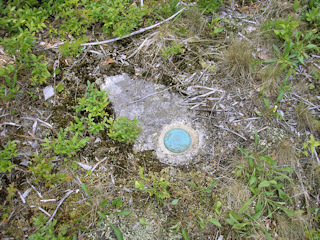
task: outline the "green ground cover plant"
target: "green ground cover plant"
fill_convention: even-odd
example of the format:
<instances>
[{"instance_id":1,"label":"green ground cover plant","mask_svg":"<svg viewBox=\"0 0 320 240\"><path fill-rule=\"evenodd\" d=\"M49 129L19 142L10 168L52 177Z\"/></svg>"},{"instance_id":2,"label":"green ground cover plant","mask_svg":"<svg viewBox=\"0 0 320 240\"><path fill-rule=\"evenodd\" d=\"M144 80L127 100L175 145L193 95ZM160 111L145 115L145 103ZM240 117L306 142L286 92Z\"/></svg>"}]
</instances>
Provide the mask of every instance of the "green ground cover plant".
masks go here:
<instances>
[{"instance_id":1,"label":"green ground cover plant","mask_svg":"<svg viewBox=\"0 0 320 240\"><path fill-rule=\"evenodd\" d=\"M76 155L78 151L87 145L87 142L91 139L85 135L88 133L94 135L96 135L108 129L108 136L112 139L121 142L125 142L128 144L134 143L136 138L141 132L141 128L138 124L138 119L131 120L126 117L119 117L114 121L112 117L109 117L107 110L109 104L108 93L104 91L100 91L93 85L95 84L88 81L87 84L88 86L87 91L82 98L78 98L77 104L74 108L78 114L85 114L80 118L75 116L73 121L70 122L69 126L64 129L62 127L55 138L51 140L45 137L45 143L41 144L45 149L50 150L57 154L61 154L70 158ZM65 156L63 160L68 161Z\"/></svg>"},{"instance_id":2,"label":"green ground cover plant","mask_svg":"<svg viewBox=\"0 0 320 240\"><path fill-rule=\"evenodd\" d=\"M275 44L273 47L276 53L277 57L276 59L270 59L265 62L277 62L277 64L281 65L281 69L289 69L294 73L294 69L298 67L297 63L304 64L304 59L308 59L308 53L313 52L319 52L319 47L315 43L319 37L319 33L313 30L305 31L301 32L298 28L299 26L299 22L294 20L290 16L285 19L280 19L272 21L268 21L262 28L271 30L280 41L283 42L282 51Z\"/></svg>"},{"instance_id":3,"label":"green ground cover plant","mask_svg":"<svg viewBox=\"0 0 320 240\"><path fill-rule=\"evenodd\" d=\"M62 55L67 56L73 56L75 57L80 51L81 53L81 44L84 43L88 41L88 39L84 34L82 37L77 39L74 41L68 41L60 46L59 49Z\"/></svg>"},{"instance_id":4,"label":"green ground cover plant","mask_svg":"<svg viewBox=\"0 0 320 240\"><path fill-rule=\"evenodd\" d=\"M135 188L140 190L149 194L149 196L155 196L155 198L161 202L165 199L170 198L170 195L167 189L170 185L170 182L166 181L165 179L161 177L158 179L154 177L149 178L145 177L143 173L144 169L141 167L139 167L139 174L140 180L135 181Z\"/></svg>"},{"instance_id":5,"label":"green ground cover plant","mask_svg":"<svg viewBox=\"0 0 320 240\"><path fill-rule=\"evenodd\" d=\"M54 183L60 183L68 180L65 173L53 173L52 169L53 169L52 159L51 158L47 158L42 155L34 155L28 165L28 169L32 174L35 183L44 183L46 187L52 187Z\"/></svg>"},{"instance_id":6,"label":"green ground cover plant","mask_svg":"<svg viewBox=\"0 0 320 240\"><path fill-rule=\"evenodd\" d=\"M161 55L167 59L168 57L173 55L176 54L182 53L184 49L183 46L178 43L174 42L172 42L170 47L164 47L162 50L160 54Z\"/></svg>"},{"instance_id":7,"label":"green ground cover plant","mask_svg":"<svg viewBox=\"0 0 320 240\"><path fill-rule=\"evenodd\" d=\"M219 7L223 4L223 0L212 0L214 1L206 0L199 0L197 1L199 9L207 13L210 13L214 14L218 8Z\"/></svg>"},{"instance_id":8,"label":"green ground cover plant","mask_svg":"<svg viewBox=\"0 0 320 240\"><path fill-rule=\"evenodd\" d=\"M109 105L109 100L108 95L105 91L100 91L96 88L95 87L94 83L90 83L90 81L87 81L87 90L83 98L77 98L78 102L76 106L73 108L75 109L77 113L84 112L88 114L91 114L92 117L102 117L100 118L108 117L108 113L106 111L107 106Z\"/></svg>"},{"instance_id":9,"label":"green ground cover plant","mask_svg":"<svg viewBox=\"0 0 320 240\"><path fill-rule=\"evenodd\" d=\"M17 155L17 144L14 142L16 141L9 141L4 147L3 145L3 150L0 151L0 160L1 158L0 167L0 171L1 173L10 172L12 168L14 168L15 165L12 162L12 158L16 157Z\"/></svg>"},{"instance_id":10,"label":"green ground cover plant","mask_svg":"<svg viewBox=\"0 0 320 240\"><path fill-rule=\"evenodd\" d=\"M48 150L52 149L56 154L66 154L69 158L76 154L77 151L86 145L86 143L90 138L88 137L82 138L82 133L78 131L78 132L73 133L67 129L63 130L65 129L60 128L60 132L57 133L57 138L56 138L51 141L50 142L48 138L45 138L45 143L41 144L45 147L44 148ZM64 158L65 161L67 161L67 158Z\"/></svg>"},{"instance_id":11,"label":"green ground cover plant","mask_svg":"<svg viewBox=\"0 0 320 240\"><path fill-rule=\"evenodd\" d=\"M15 98L19 93L23 93L23 89L20 89L19 91L19 87L17 84L17 74L16 72L13 76L13 79L11 80L10 76L4 76L5 82L5 84L1 84L0 87L0 97L2 101L9 101Z\"/></svg>"},{"instance_id":12,"label":"green ground cover plant","mask_svg":"<svg viewBox=\"0 0 320 240\"><path fill-rule=\"evenodd\" d=\"M34 224L38 229L39 230L35 233L29 236L28 238L34 240L46 239L47 240L68 240L69 238L70 237L65 237L63 236L67 233L66 232L62 233L60 232L56 237L55 229L56 223L57 225L57 220L54 220L50 222L47 224L47 217L41 215L37 218L33 218L34 222Z\"/></svg>"},{"instance_id":13,"label":"green ground cover plant","mask_svg":"<svg viewBox=\"0 0 320 240\"><path fill-rule=\"evenodd\" d=\"M18 189L16 188L14 183L11 183L6 189L7 195L5 200L6 200L5 204L4 204L0 206L0 210L2 211L1 222L3 224L8 222L9 220L9 218L13 210L14 206L12 201L15 196Z\"/></svg>"},{"instance_id":14,"label":"green ground cover plant","mask_svg":"<svg viewBox=\"0 0 320 240\"><path fill-rule=\"evenodd\" d=\"M108 128L108 135L111 139L119 141L119 142L134 143L136 138L141 132L141 128L138 124L138 119L131 120L123 116L116 118L116 120L109 116L108 112L106 111L109 104L108 93L104 91L100 91L94 87L94 83L90 83L88 80L88 91L85 93L83 98L78 98L78 104L74 108L78 114L79 113L84 112L86 116L80 119L75 116L76 126L84 124L88 126L88 132L95 135L104 130ZM82 131L85 127L81 127Z\"/></svg>"},{"instance_id":15,"label":"green ground cover plant","mask_svg":"<svg viewBox=\"0 0 320 240\"><path fill-rule=\"evenodd\" d=\"M310 138L310 140L303 143L304 152L303 150L303 152L305 156L308 156L309 155L308 150L311 151L311 152L314 157L316 147L320 146L320 141L317 141L315 140L313 135L311 135Z\"/></svg>"},{"instance_id":16,"label":"green ground cover plant","mask_svg":"<svg viewBox=\"0 0 320 240\"><path fill-rule=\"evenodd\" d=\"M244 204L240 208L238 212L230 211L229 213L229 217L226 221L231 225L234 230L247 234L249 236L253 233L254 229L260 229L264 232L267 239L271 239L271 235L268 233L268 229L258 221L261 216L266 216L271 219L280 211L282 211L289 216L294 216L294 209L292 197L283 191L284 187L287 184L294 183L290 175L293 171L291 167L279 168L274 160L269 155L261 155L265 150L251 154L242 148L238 148L240 152L244 155L247 161L247 165L237 165L238 170L233 173L238 177L244 177L253 196ZM258 141L258 136L255 132L255 148L257 151ZM252 208L248 207L253 204Z\"/></svg>"},{"instance_id":17,"label":"green ground cover plant","mask_svg":"<svg viewBox=\"0 0 320 240\"><path fill-rule=\"evenodd\" d=\"M118 240L123 240L123 234L121 230L117 227L111 223L112 217L115 216L126 216L132 213L128 210L118 210L123 206L123 202L121 199L121 195L110 202L108 200L104 200L100 203L99 204L96 210L92 210L81 217L74 222L74 223L78 223L79 222L88 215L93 212L95 216L94 219L97 223L98 226L105 224L111 228L117 239ZM82 183L81 182L81 186L83 190L89 199L86 203L88 206L93 207L94 203L90 201L91 196L86 184Z\"/></svg>"},{"instance_id":18,"label":"green ground cover plant","mask_svg":"<svg viewBox=\"0 0 320 240\"><path fill-rule=\"evenodd\" d=\"M109 126L108 125L109 131L108 136L112 139L121 142L125 142L131 144L131 143L135 143L136 139L136 137L140 134L142 130L140 126L138 124L138 120L139 119L135 118L131 120L124 116L122 116L117 118L114 122L112 118L108 120Z\"/></svg>"}]
</instances>

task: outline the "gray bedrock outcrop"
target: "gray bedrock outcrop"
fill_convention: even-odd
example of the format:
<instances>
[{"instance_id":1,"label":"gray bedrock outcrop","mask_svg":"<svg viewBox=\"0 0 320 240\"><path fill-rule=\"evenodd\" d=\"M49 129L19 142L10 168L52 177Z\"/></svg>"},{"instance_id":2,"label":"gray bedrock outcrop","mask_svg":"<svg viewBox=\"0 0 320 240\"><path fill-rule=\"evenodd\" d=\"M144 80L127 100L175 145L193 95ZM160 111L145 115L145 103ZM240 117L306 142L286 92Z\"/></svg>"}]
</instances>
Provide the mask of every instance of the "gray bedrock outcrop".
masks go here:
<instances>
[{"instance_id":1,"label":"gray bedrock outcrop","mask_svg":"<svg viewBox=\"0 0 320 240\"><path fill-rule=\"evenodd\" d=\"M198 121L196 114L183 105L183 98L177 94L170 92L171 89L163 85L157 84L138 78L132 79L126 74L111 76L106 77L100 89L109 92L109 98L112 104L117 117L121 116L125 116L131 119L137 118L142 128L142 132L134 145L134 151L154 150L157 156L161 162L171 165L182 165L201 161L204 157L213 154L213 145L209 143L205 127ZM172 153L165 148L162 141L164 133L172 128L181 128L188 130L195 131L189 132L194 143L192 150L180 154Z\"/></svg>"}]
</instances>

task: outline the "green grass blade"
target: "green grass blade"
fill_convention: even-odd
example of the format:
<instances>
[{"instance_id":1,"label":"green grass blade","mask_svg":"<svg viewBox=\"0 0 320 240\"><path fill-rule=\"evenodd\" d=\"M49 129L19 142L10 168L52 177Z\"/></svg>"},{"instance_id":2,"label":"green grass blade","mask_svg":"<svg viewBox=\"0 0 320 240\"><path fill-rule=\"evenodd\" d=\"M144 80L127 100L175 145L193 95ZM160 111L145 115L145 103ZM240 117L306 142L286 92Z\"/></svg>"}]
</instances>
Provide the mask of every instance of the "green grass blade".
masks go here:
<instances>
[{"instance_id":1,"label":"green grass blade","mask_svg":"<svg viewBox=\"0 0 320 240\"><path fill-rule=\"evenodd\" d=\"M88 197L90 197L90 196L87 186L83 183L81 183L81 186L84 192L85 192Z\"/></svg>"},{"instance_id":2,"label":"green grass blade","mask_svg":"<svg viewBox=\"0 0 320 240\"><path fill-rule=\"evenodd\" d=\"M219 221L215 219L208 219L206 220L213 224L219 227L221 227L221 225Z\"/></svg>"},{"instance_id":3,"label":"green grass blade","mask_svg":"<svg viewBox=\"0 0 320 240\"><path fill-rule=\"evenodd\" d=\"M190 240L188 234L186 230L182 227L182 235L184 239L185 240Z\"/></svg>"},{"instance_id":4,"label":"green grass blade","mask_svg":"<svg viewBox=\"0 0 320 240\"><path fill-rule=\"evenodd\" d=\"M110 223L109 224L110 226L113 230L117 238L117 240L123 240L123 235L120 229Z\"/></svg>"}]
</instances>

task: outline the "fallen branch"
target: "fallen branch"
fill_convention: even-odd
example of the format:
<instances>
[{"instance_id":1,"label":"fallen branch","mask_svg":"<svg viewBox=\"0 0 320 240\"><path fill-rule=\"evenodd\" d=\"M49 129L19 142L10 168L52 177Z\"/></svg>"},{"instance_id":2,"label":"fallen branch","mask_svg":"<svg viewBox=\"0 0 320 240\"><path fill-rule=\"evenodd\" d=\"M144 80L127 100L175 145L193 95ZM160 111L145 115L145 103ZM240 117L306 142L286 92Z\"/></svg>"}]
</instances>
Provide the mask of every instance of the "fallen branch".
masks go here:
<instances>
[{"instance_id":1,"label":"fallen branch","mask_svg":"<svg viewBox=\"0 0 320 240\"><path fill-rule=\"evenodd\" d=\"M98 42L94 42L86 43L81 44L81 46L89 46L105 44L113 42L126 38L139 34L157 27L162 24L172 19L178 15L179 14L187 8L182 8L182 9L178 11L178 12L174 14L170 17L158 23L148 27L138 30L126 35L121 37L117 37L112 39L107 40Z\"/></svg>"},{"instance_id":2,"label":"fallen branch","mask_svg":"<svg viewBox=\"0 0 320 240\"><path fill-rule=\"evenodd\" d=\"M74 192L75 191L71 190L69 191L65 194L65 195L60 201L58 205L53 213L51 217L47 222L46 224L49 224L52 220L56 214L58 210L64 201L70 194Z\"/></svg>"}]
</instances>

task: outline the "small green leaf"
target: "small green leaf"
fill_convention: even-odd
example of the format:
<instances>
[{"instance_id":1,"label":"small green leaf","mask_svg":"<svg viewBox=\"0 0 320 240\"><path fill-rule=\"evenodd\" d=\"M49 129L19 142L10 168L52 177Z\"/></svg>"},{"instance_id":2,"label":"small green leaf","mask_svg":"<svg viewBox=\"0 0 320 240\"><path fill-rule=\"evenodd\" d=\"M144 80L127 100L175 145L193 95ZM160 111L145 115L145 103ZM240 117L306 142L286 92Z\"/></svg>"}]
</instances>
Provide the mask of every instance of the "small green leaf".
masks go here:
<instances>
[{"instance_id":1,"label":"small green leaf","mask_svg":"<svg viewBox=\"0 0 320 240\"><path fill-rule=\"evenodd\" d=\"M254 198L253 196L252 198L247 201L244 205L240 207L239 212L239 214L242 214L248 207Z\"/></svg>"},{"instance_id":2,"label":"small green leaf","mask_svg":"<svg viewBox=\"0 0 320 240\"><path fill-rule=\"evenodd\" d=\"M310 91L311 90L315 88L315 85L311 83L309 86Z\"/></svg>"},{"instance_id":3,"label":"small green leaf","mask_svg":"<svg viewBox=\"0 0 320 240\"><path fill-rule=\"evenodd\" d=\"M97 211L98 215L102 218L100 219L105 219L106 215L99 211Z\"/></svg>"},{"instance_id":4,"label":"small green leaf","mask_svg":"<svg viewBox=\"0 0 320 240\"><path fill-rule=\"evenodd\" d=\"M217 185L217 181L214 181L213 183L209 185L207 189L209 189L215 187Z\"/></svg>"},{"instance_id":5,"label":"small green leaf","mask_svg":"<svg viewBox=\"0 0 320 240\"><path fill-rule=\"evenodd\" d=\"M120 195L119 197L112 201L111 206L115 206L121 199Z\"/></svg>"},{"instance_id":6,"label":"small green leaf","mask_svg":"<svg viewBox=\"0 0 320 240\"><path fill-rule=\"evenodd\" d=\"M248 159L248 162L251 169L255 168L254 167L254 163L252 159L250 159L252 158Z\"/></svg>"},{"instance_id":7,"label":"small green leaf","mask_svg":"<svg viewBox=\"0 0 320 240\"><path fill-rule=\"evenodd\" d=\"M195 185L196 184L191 181L188 181L187 184L188 184L196 188L198 187Z\"/></svg>"},{"instance_id":8,"label":"small green leaf","mask_svg":"<svg viewBox=\"0 0 320 240\"><path fill-rule=\"evenodd\" d=\"M250 185L252 185L257 182L257 178L253 175L250 177L249 184Z\"/></svg>"},{"instance_id":9,"label":"small green leaf","mask_svg":"<svg viewBox=\"0 0 320 240\"><path fill-rule=\"evenodd\" d=\"M271 185L269 181L264 181L260 183L258 187L259 188L265 187L269 187Z\"/></svg>"},{"instance_id":10,"label":"small green leaf","mask_svg":"<svg viewBox=\"0 0 320 240\"><path fill-rule=\"evenodd\" d=\"M298 0L295 0L294 3L294 9L295 11L299 10L300 6L300 5Z\"/></svg>"},{"instance_id":11,"label":"small green leaf","mask_svg":"<svg viewBox=\"0 0 320 240\"><path fill-rule=\"evenodd\" d=\"M309 50L314 49L317 49L317 45L312 44L309 44L305 47Z\"/></svg>"},{"instance_id":12,"label":"small green leaf","mask_svg":"<svg viewBox=\"0 0 320 240\"><path fill-rule=\"evenodd\" d=\"M263 210L264 208L264 206L261 199L261 196L259 196L258 200L255 207L256 212L259 212Z\"/></svg>"},{"instance_id":13,"label":"small green leaf","mask_svg":"<svg viewBox=\"0 0 320 240\"><path fill-rule=\"evenodd\" d=\"M180 199L175 199L170 203L173 205L174 205L178 204L179 200Z\"/></svg>"},{"instance_id":14,"label":"small green leaf","mask_svg":"<svg viewBox=\"0 0 320 240\"><path fill-rule=\"evenodd\" d=\"M285 92L284 89L281 89L276 100L275 104L279 103L283 97Z\"/></svg>"},{"instance_id":15,"label":"small green leaf","mask_svg":"<svg viewBox=\"0 0 320 240\"><path fill-rule=\"evenodd\" d=\"M264 103L267 109L268 108L270 107L270 103L268 99L264 98L263 101L264 99Z\"/></svg>"},{"instance_id":16,"label":"small green leaf","mask_svg":"<svg viewBox=\"0 0 320 240\"><path fill-rule=\"evenodd\" d=\"M203 218L199 217L198 216L199 221L198 222L201 228L204 229L205 227L204 221Z\"/></svg>"},{"instance_id":17,"label":"small green leaf","mask_svg":"<svg viewBox=\"0 0 320 240\"><path fill-rule=\"evenodd\" d=\"M58 92L60 92L64 90L62 83L61 83L56 87L58 88L56 88Z\"/></svg>"},{"instance_id":18,"label":"small green leaf","mask_svg":"<svg viewBox=\"0 0 320 240\"><path fill-rule=\"evenodd\" d=\"M237 168L241 169L245 169L246 168L242 165L236 165Z\"/></svg>"},{"instance_id":19,"label":"small green leaf","mask_svg":"<svg viewBox=\"0 0 320 240\"><path fill-rule=\"evenodd\" d=\"M58 68L57 67L54 71L54 72L57 76L60 72L60 69ZM59 85L61 85L60 83Z\"/></svg>"},{"instance_id":20,"label":"small green leaf","mask_svg":"<svg viewBox=\"0 0 320 240\"><path fill-rule=\"evenodd\" d=\"M110 226L113 230L117 238L117 240L123 240L123 235L120 229L119 229L110 223L109 226L110 224Z\"/></svg>"},{"instance_id":21,"label":"small green leaf","mask_svg":"<svg viewBox=\"0 0 320 240\"><path fill-rule=\"evenodd\" d=\"M232 229L239 230L244 229L242 228L249 224L248 222L246 223L237 223L233 225Z\"/></svg>"},{"instance_id":22,"label":"small green leaf","mask_svg":"<svg viewBox=\"0 0 320 240\"><path fill-rule=\"evenodd\" d=\"M280 52L279 48L275 45L273 45L274 50L279 54L280 54ZM274 31L276 34L279 33L279 31L277 30ZM276 32L277 32L277 33L276 33Z\"/></svg>"},{"instance_id":23,"label":"small green leaf","mask_svg":"<svg viewBox=\"0 0 320 240\"><path fill-rule=\"evenodd\" d=\"M248 153L242 148L238 147L237 148L240 152L241 150L241 152L248 160L249 156Z\"/></svg>"},{"instance_id":24,"label":"small green leaf","mask_svg":"<svg viewBox=\"0 0 320 240\"><path fill-rule=\"evenodd\" d=\"M128 210L124 210L120 212L114 212L114 214L115 214L123 216L129 215L131 212Z\"/></svg>"},{"instance_id":25,"label":"small green leaf","mask_svg":"<svg viewBox=\"0 0 320 240\"><path fill-rule=\"evenodd\" d=\"M146 220L143 216L142 218L139 218L139 221L141 225L147 225Z\"/></svg>"},{"instance_id":26,"label":"small green leaf","mask_svg":"<svg viewBox=\"0 0 320 240\"><path fill-rule=\"evenodd\" d=\"M263 211L263 209L261 210L252 216L250 217L255 221L259 218Z\"/></svg>"},{"instance_id":27,"label":"small green leaf","mask_svg":"<svg viewBox=\"0 0 320 240\"><path fill-rule=\"evenodd\" d=\"M219 227L221 227L221 225L219 221L215 219L207 219L208 222L209 220L209 222L214 224L215 225Z\"/></svg>"},{"instance_id":28,"label":"small green leaf","mask_svg":"<svg viewBox=\"0 0 320 240\"><path fill-rule=\"evenodd\" d=\"M75 162L73 162L71 166L71 168L76 169L78 168L78 164Z\"/></svg>"},{"instance_id":29,"label":"small green leaf","mask_svg":"<svg viewBox=\"0 0 320 240\"><path fill-rule=\"evenodd\" d=\"M136 181L135 182L135 188L141 190L145 190L144 184L142 182Z\"/></svg>"},{"instance_id":30,"label":"small green leaf","mask_svg":"<svg viewBox=\"0 0 320 240\"><path fill-rule=\"evenodd\" d=\"M185 240L190 240L188 234L186 230L182 227L182 235L184 239Z\"/></svg>"},{"instance_id":31,"label":"small green leaf","mask_svg":"<svg viewBox=\"0 0 320 240\"><path fill-rule=\"evenodd\" d=\"M121 200L117 202L116 206L117 210L119 208L123 205L123 202Z\"/></svg>"},{"instance_id":32,"label":"small green leaf","mask_svg":"<svg viewBox=\"0 0 320 240\"><path fill-rule=\"evenodd\" d=\"M274 160L269 156L262 156L261 159L268 163L269 163L270 166L276 166L276 164Z\"/></svg>"},{"instance_id":33,"label":"small green leaf","mask_svg":"<svg viewBox=\"0 0 320 240\"><path fill-rule=\"evenodd\" d=\"M271 235L267 232L268 231L264 229L264 232L267 240L272 240L272 239Z\"/></svg>"},{"instance_id":34,"label":"small green leaf","mask_svg":"<svg viewBox=\"0 0 320 240\"><path fill-rule=\"evenodd\" d=\"M100 207L105 207L106 206L108 201L106 200L102 201L102 203L100 205Z\"/></svg>"},{"instance_id":35,"label":"small green leaf","mask_svg":"<svg viewBox=\"0 0 320 240\"><path fill-rule=\"evenodd\" d=\"M255 144L255 151L257 149L258 143L258 134L256 128L254 128L254 132Z\"/></svg>"},{"instance_id":36,"label":"small green leaf","mask_svg":"<svg viewBox=\"0 0 320 240\"><path fill-rule=\"evenodd\" d=\"M84 192L85 192L88 197L90 197L90 196L87 186L83 183L81 183L81 186Z\"/></svg>"},{"instance_id":37,"label":"small green leaf","mask_svg":"<svg viewBox=\"0 0 320 240\"><path fill-rule=\"evenodd\" d=\"M313 71L314 75L315 78L319 80L320 80L320 75Z\"/></svg>"},{"instance_id":38,"label":"small green leaf","mask_svg":"<svg viewBox=\"0 0 320 240\"><path fill-rule=\"evenodd\" d=\"M280 168L276 170L281 171L282 171L290 173L293 172L293 169L289 167L287 168Z\"/></svg>"}]
</instances>

